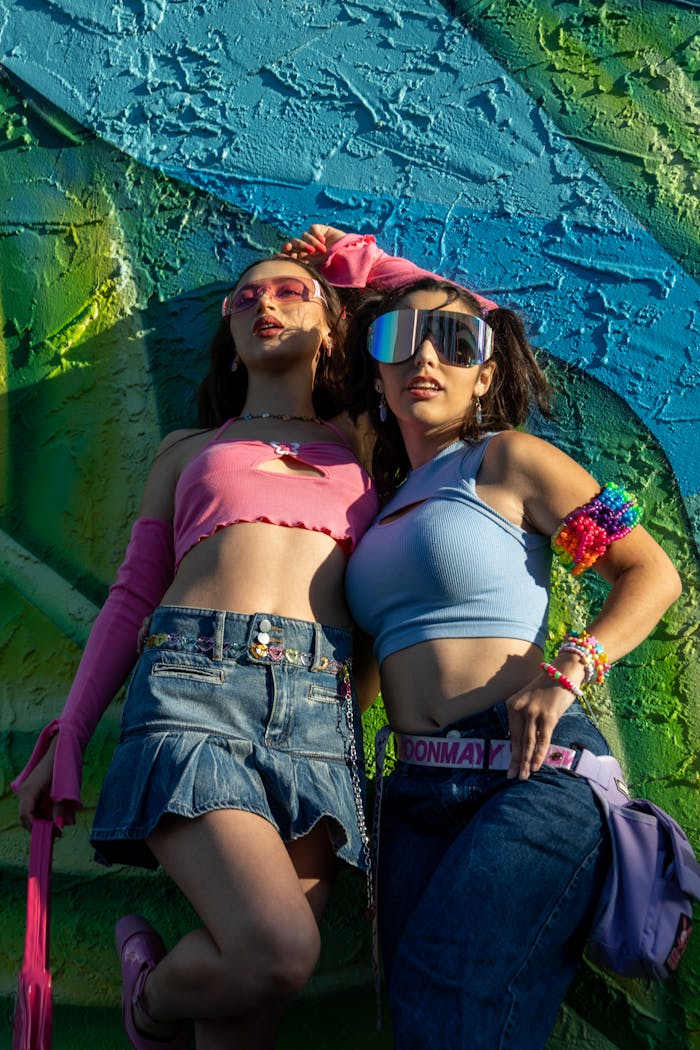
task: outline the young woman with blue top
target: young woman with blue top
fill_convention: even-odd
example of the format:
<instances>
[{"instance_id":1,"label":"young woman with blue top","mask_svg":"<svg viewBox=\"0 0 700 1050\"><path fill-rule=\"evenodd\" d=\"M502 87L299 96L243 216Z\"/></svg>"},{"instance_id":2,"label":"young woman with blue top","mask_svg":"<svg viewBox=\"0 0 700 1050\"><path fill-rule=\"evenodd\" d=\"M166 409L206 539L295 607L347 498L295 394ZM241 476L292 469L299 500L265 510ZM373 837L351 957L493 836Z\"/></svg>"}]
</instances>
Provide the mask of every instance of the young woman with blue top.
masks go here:
<instances>
[{"instance_id":1,"label":"young woman with blue top","mask_svg":"<svg viewBox=\"0 0 700 1050\"><path fill-rule=\"evenodd\" d=\"M548 387L516 314L487 305L453 283L426 278L366 303L354 314L348 346L359 398L374 397L371 413L378 435L373 474L386 503L349 560L345 586L353 618L375 641L383 699L396 744L397 766L384 782L378 834L378 923L397 1050L535 1050L544 1046L580 958L610 856L604 823L587 780L572 774L582 749L605 755L609 747L582 707L582 685L602 681L611 664L646 638L680 591L679 576L663 551L640 525L636 500L612 482L602 487L585 469L547 442L519 430L532 408L548 408ZM584 628L565 636L552 660L542 658L547 632L552 546L576 574L591 565L611 586L606 601Z\"/></svg>"},{"instance_id":2,"label":"young woman with blue top","mask_svg":"<svg viewBox=\"0 0 700 1050\"><path fill-rule=\"evenodd\" d=\"M362 464L365 433L338 409L338 376L343 373L344 312L336 292L319 276L295 260L274 258L250 266L223 301L221 328L213 344L211 369L199 393L203 429L177 431L163 439L148 479L124 562L94 627L61 716L43 731L28 765L14 783L26 827L49 799L57 819L70 824L80 801L83 751L107 705L131 671L120 738L97 805L91 837L98 858L107 863L164 868L197 911L202 924L167 951L158 934L141 915L125 916L115 926L123 983L123 1022L131 1044L138 1050L186 1046L183 1022L194 1021L197 1050L272 1048L285 1004L307 981L319 956L319 924L339 861L364 871L368 852L363 817L363 768L357 696L350 673L353 637L343 586L347 558L379 507L371 479Z\"/></svg>"}]
</instances>

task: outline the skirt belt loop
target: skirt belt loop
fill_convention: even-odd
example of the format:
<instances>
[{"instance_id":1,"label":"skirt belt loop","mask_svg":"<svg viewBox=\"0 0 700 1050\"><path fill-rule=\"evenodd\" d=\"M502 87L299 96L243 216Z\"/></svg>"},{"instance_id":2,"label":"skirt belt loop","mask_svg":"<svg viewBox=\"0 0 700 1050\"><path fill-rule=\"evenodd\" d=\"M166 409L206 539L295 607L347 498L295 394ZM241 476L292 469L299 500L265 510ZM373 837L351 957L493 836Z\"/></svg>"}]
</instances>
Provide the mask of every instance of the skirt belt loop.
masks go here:
<instances>
[{"instance_id":1,"label":"skirt belt loop","mask_svg":"<svg viewBox=\"0 0 700 1050\"><path fill-rule=\"evenodd\" d=\"M222 661L224 653L223 648L225 634L226 612L217 610L214 628L214 643L212 656L214 660Z\"/></svg>"},{"instance_id":2,"label":"skirt belt loop","mask_svg":"<svg viewBox=\"0 0 700 1050\"><path fill-rule=\"evenodd\" d=\"M322 664L323 631L320 623L314 621L312 660L310 670L313 672L323 669Z\"/></svg>"}]
</instances>

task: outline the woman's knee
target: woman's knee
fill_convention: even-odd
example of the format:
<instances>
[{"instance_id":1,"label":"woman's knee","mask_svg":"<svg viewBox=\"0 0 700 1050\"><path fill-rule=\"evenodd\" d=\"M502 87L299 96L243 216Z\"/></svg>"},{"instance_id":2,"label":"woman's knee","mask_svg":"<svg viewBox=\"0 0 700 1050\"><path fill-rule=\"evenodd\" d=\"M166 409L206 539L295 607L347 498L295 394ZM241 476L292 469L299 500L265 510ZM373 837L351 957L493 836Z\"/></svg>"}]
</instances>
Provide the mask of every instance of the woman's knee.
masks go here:
<instances>
[{"instance_id":1,"label":"woman's knee","mask_svg":"<svg viewBox=\"0 0 700 1050\"><path fill-rule=\"evenodd\" d=\"M321 943L318 925L312 920L289 924L285 929L275 931L263 966L263 985L267 986L265 991L275 998L279 995L284 998L294 995L302 989L309 979L318 961Z\"/></svg>"},{"instance_id":2,"label":"woman's knee","mask_svg":"<svg viewBox=\"0 0 700 1050\"><path fill-rule=\"evenodd\" d=\"M227 986L232 990L240 987L242 971L246 976L252 1007L277 1002L284 1002L296 995L306 984L314 970L320 953L320 936L318 928L312 917L303 916L274 921L267 927L253 932L245 945L240 942L231 945L221 953Z\"/></svg>"}]
</instances>

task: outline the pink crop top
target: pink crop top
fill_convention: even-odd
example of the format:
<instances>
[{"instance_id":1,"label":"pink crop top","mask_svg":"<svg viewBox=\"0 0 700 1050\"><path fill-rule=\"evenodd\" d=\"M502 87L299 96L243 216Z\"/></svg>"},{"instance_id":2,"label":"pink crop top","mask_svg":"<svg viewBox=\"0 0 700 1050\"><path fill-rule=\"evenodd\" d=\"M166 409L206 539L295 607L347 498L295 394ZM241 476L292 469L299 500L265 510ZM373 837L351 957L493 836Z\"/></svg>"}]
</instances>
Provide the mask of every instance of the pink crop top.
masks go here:
<instances>
[{"instance_id":1,"label":"pink crop top","mask_svg":"<svg viewBox=\"0 0 700 1050\"><path fill-rule=\"evenodd\" d=\"M175 490L174 535L176 566L193 546L222 528L241 522L261 522L322 532L336 540L348 556L377 513L378 499L371 478L358 461L343 435L329 423L323 424L343 439L343 444L320 440L303 443L231 439L219 440L220 436L233 420L229 420L216 433L210 442L188 463L180 476ZM263 468L276 455L294 458L318 473L280 473Z\"/></svg>"}]
</instances>

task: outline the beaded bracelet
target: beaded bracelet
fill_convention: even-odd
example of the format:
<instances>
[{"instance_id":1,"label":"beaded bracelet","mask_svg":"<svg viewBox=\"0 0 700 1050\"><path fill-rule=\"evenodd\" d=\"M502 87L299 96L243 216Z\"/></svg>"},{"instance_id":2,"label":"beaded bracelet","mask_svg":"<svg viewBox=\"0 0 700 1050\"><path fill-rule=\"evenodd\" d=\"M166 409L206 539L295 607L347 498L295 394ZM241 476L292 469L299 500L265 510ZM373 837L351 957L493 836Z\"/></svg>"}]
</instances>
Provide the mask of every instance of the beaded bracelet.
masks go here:
<instances>
[{"instance_id":1,"label":"beaded bracelet","mask_svg":"<svg viewBox=\"0 0 700 1050\"><path fill-rule=\"evenodd\" d=\"M560 646L557 655L568 652L576 655L584 666L584 675L583 684L586 685L595 680L597 676L597 669L596 664L591 653L588 649L570 639L564 641Z\"/></svg>"},{"instance_id":2,"label":"beaded bracelet","mask_svg":"<svg viewBox=\"0 0 700 1050\"><path fill-rule=\"evenodd\" d=\"M581 574L606 552L612 542L623 537L638 524L641 514L636 497L627 492L621 485L610 482L588 503L574 510L564 518L551 540L552 548L573 575Z\"/></svg>"},{"instance_id":3,"label":"beaded bracelet","mask_svg":"<svg viewBox=\"0 0 700 1050\"><path fill-rule=\"evenodd\" d=\"M609 674L611 666L601 644L593 635L586 631L581 632L571 631L565 636L558 652L571 651L579 655L586 666L586 682L593 681L597 684L601 684ZM589 665L593 668L589 673Z\"/></svg>"},{"instance_id":4,"label":"beaded bracelet","mask_svg":"<svg viewBox=\"0 0 700 1050\"><path fill-rule=\"evenodd\" d=\"M582 691L565 675L557 668L552 664L544 661L539 664L541 670L545 671L550 677L559 682L562 687L574 694L577 698L581 699L583 695Z\"/></svg>"}]
</instances>

